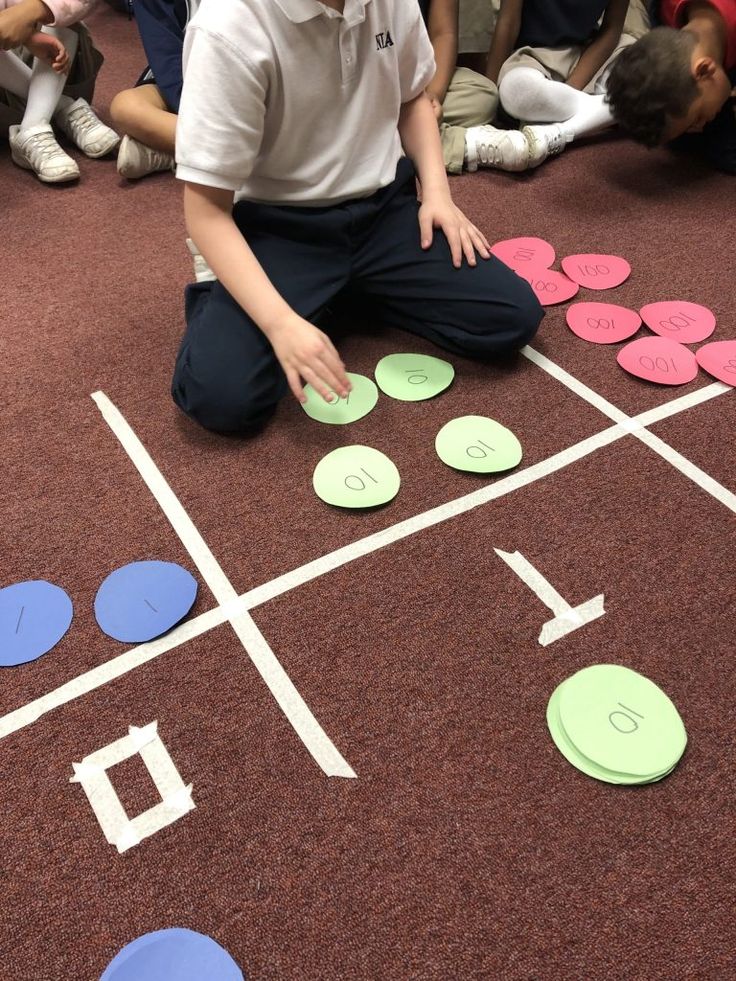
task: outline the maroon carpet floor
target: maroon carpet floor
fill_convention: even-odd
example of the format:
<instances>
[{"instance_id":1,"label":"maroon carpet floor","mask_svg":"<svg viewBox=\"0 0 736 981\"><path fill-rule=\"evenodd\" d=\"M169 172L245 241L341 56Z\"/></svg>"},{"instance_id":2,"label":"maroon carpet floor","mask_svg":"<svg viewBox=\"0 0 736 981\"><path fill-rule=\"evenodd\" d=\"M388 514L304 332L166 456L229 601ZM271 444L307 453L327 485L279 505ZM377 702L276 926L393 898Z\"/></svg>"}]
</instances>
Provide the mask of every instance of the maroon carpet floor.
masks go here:
<instances>
[{"instance_id":1,"label":"maroon carpet floor","mask_svg":"<svg viewBox=\"0 0 736 981\"><path fill-rule=\"evenodd\" d=\"M273 698L231 626L225 622L110 681L12 729L12 713L129 650L99 632L92 608L97 587L112 569L136 559L162 558L190 567L201 584L191 620L219 605L90 395L102 390L130 422L239 595L376 532L504 480L451 472L435 458L433 437L446 420L468 413L493 416L516 433L524 446L523 471L613 426L610 416L523 356L489 367L458 359L452 388L431 403L404 404L382 397L374 413L343 430L312 423L290 399L262 435L245 442L206 434L178 413L167 392L182 325L182 289L191 276L178 186L168 173L131 185L118 179L113 161L80 161L83 177L76 187L46 188L13 166L5 143L0 146L3 235L0 411L2 422L0 585L42 577L65 587L75 603L74 626L54 650L36 662L0 672L0 807L0 977L13 981L94 981L122 946L147 931L182 925L217 938L252 979L668 979L732 977L734 960L734 599L736 399L730 391L655 422L649 430L700 471L687 472L626 431L522 487L503 483L497 498L364 554L255 606L253 619L295 686L358 778L327 777L315 763ZM717 340L735 336L734 182L691 161L612 140L575 148L527 176L481 173L452 181L456 198L492 240L523 234L547 237L560 256L579 251L620 253L631 261L632 277L604 298L633 307L672 297L704 303L718 316ZM658 682L676 702L689 732L688 750L674 773L658 785L629 789L595 782L568 765L548 737L544 709L555 686L581 667L600 662L624 663ZM107 842L71 765L153 720L185 784L193 784L194 810L122 854ZM653 387L620 371L613 349L586 344L565 328L564 308L550 308L533 347L629 416L712 385L704 373L683 389ZM319 502L311 488L312 469L325 452L347 443L367 443L388 453L403 475L397 500L370 513L341 513ZM544 649L536 640L548 612L493 550L521 551L573 605L604 592L607 614ZM104 7L90 23L106 59L96 94L99 110L136 78L143 60L132 23ZM347 335L341 346L349 368L368 375L387 352L430 347L379 325ZM131 818L161 799L139 756L111 769L112 784Z\"/></svg>"}]
</instances>

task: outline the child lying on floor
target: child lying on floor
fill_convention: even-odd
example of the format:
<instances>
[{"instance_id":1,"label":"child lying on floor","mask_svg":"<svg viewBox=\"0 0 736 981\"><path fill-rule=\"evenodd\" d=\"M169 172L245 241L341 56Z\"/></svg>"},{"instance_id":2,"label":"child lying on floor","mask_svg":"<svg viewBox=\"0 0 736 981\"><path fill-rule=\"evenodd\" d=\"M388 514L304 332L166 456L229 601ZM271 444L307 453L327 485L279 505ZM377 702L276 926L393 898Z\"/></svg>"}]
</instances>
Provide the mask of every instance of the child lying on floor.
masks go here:
<instances>
[{"instance_id":1,"label":"child lying on floor","mask_svg":"<svg viewBox=\"0 0 736 981\"><path fill-rule=\"evenodd\" d=\"M13 162L34 172L45 183L58 183L79 178L79 169L75 161L64 152L56 140L51 124L51 120L89 157L101 157L113 150L119 141L117 135L99 120L87 102L82 99L73 100L62 94L66 79L65 71L71 64L77 51L77 35L68 25L80 21L97 0L0 0L0 77L0 86L26 101L26 108L20 125L10 127L9 135ZM29 43L36 59L31 69L11 48ZM37 35L39 25L48 25L41 30L50 40L42 42ZM53 48L57 53L48 61Z\"/></svg>"},{"instance_id":2,"label":"child lying on floor","mask_svg":"<svg viewBox=\"0 0 736 981\"><path fill-rule=\"evenodd\" d=\"M655 146L683 137L702 151L714 166L729 173L736 173L736 119L732 85L736 80L736 2L732 0L700 0L688 3L683 0L661 0L660 15L665 26L657 28L626 51L610 74L608 96L615 119L639 141L648 146Z\"/></svg>"}]
</instances>

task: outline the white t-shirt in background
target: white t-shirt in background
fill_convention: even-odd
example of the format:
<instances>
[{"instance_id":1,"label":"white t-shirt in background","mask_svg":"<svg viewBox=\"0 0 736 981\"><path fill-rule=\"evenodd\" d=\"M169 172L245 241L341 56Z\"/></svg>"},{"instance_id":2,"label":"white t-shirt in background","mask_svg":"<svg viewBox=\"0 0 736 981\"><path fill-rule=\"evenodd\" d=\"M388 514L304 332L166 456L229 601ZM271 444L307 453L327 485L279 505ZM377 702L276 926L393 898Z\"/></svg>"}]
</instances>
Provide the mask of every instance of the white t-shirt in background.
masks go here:
<instances>
[{"instance_id":1,"label":"white t-shirt in background","mask_svg":"<svg viewBox=\"0 0 736 981\"><path fill-rule=\"evenodd\" d=\"M176 138L177 176L182 180L230 190L239 198L270 203L316 206L367 196L392 182L402 150L397 125L401 104L419 96L435 72L434 56L416 0L345 0L343 15L315 0L203 0L188 28L184 48L184 82Z\"/></svg>"}]
</instances>

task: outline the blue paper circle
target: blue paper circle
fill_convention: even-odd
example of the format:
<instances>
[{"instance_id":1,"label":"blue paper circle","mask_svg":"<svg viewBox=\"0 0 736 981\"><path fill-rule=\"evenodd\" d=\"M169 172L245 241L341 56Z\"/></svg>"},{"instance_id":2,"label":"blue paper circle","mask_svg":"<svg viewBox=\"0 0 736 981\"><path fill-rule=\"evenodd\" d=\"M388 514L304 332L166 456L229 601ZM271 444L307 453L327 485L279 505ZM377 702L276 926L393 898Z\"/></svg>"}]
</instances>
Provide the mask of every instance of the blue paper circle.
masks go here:
<instances>
[{"instance_id":1,"label":"blue paper circle","mask_svg":"<svg viewBox=\"0 0 736 981\"><path fill-rule=\"evenodd\" d=\"M185 928L171 928L147 934L133 941L120 951L102 975L100 981L206 981L244 981L243 974L229 954L211 938Z\"/></svg>"},{"instance_id":2,"label":"blue paper circle","mask_svg":"<svg viewBox=\"0 0 736 981\"><path fill-rule=\"evenodd\" d=\"M0 666L15 666L35 660L50 651L67 632L73 618L73 605L67 593L59 587L43 580L20 582L0 589Z\"/></svg>"},{"instance_id":3,"label":"blue paper circle","mask_svg":"<svg viewBox=\"0 0 736 981\"><path fill-rule=\"evenodd\" d=\"M182 620L193 606L197 592L197 582L189 572L177 564L159 561L143 561L128 564L114 571L104 580L97 593L94 606L96 619L103 632L117 640L128 643L142 643L161 636Z\"/></svg>"}]
</instances>

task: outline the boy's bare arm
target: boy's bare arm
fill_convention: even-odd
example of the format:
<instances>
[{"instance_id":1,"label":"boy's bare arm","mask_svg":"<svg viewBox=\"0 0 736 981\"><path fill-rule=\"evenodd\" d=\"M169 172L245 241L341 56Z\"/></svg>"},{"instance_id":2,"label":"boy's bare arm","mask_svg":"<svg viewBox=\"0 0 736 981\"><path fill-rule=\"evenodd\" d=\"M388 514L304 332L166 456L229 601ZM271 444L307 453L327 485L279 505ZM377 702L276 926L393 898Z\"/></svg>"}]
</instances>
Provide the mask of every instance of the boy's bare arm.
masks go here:
<instances>
[{"instance_id":1,"label":"boy's bare arm","mask_svg":"<svg viewBox=\"0 0 736 981\"><path fill-rule=\"evenodd\" d=\"M501 7L497 18L486 67L486 75L492 82L497 83L500 70L504 62L514 51L521 27L521 23L523 0L501 0Z\"/></svg>"},{"instance_id":2,"label":"boy's bare arm","mask_svg":"<svg viewBox=\"0 0 736 981\"><path fill-rule=\"evenodd\" d=\"M42 0L22 0L22 2L0 12L0 49L7 50L25 44L31 35L36 29L38 24L47 24L53 21L53 14Z\"/></svg>"},{"instance_id":3,"label":"boy's bare arm","mask_svg":"<svg viewBox=\"0 0 736 981\"><path fill-rule=\"evenodd\" d=\"M459 0L432 0L428 22L428 32L434 51L436 66L436 73L427 87L427 94L442 103L445 98L455 70L458 51L458 22Z\"/></svg>"},{"instance_id":4,"label":"boy's bare arm","mask_svg":"<svg viewBox=\"0 0 736 981\"><path fill-rule=\"evenodd\" d=\"M434 228L441 229L446 236L454 265L460 267L464 255L469 265L476 265L475 249L486 259L490 256L490 246L482 234L453 203L443 159L439 134L429 98L423 93L416 98L402 105L398 127L403 147L416 168L422 191L422 203L418 215L421 245L425 250L431 246Z\"/></svg>"},{"instance_id":5,"label":"boy's bare arm","mask_svg":"<svg viewBox=\"0 0 736 981\"><path fill-rule=\"evenodd\" d=\"M344 398L351 389L344 366L330 339L321 331L296 313L274 287L232 218L233 192L187 182L184 193L185 217L188 231L219 280L235 300L268 338L283 369L292 392L301 402L305 401L301 380L308 382L328 401L331 391Z\"/></svg>"},{"instance_id":6,"label":"boy's bare arm","mask_svg":"<svg viewBox=\"0 0 736 981\"><path fill-rule=\"evenodd\" d=\"M629 0L611 0L606 8L601 27L592 42L585 48L566 83L575 89L583 90L609 58L619 43L629 5Z\"/></svg>"}]
</instances>

